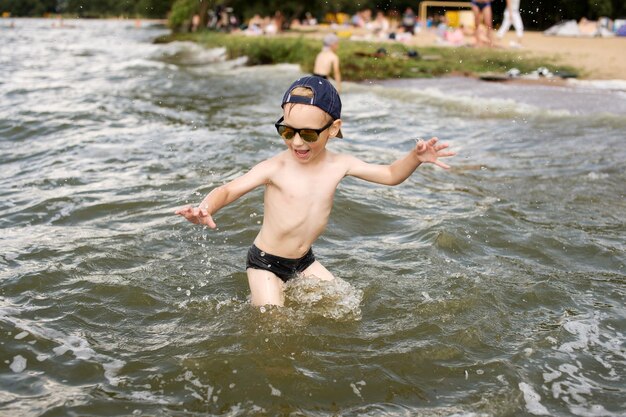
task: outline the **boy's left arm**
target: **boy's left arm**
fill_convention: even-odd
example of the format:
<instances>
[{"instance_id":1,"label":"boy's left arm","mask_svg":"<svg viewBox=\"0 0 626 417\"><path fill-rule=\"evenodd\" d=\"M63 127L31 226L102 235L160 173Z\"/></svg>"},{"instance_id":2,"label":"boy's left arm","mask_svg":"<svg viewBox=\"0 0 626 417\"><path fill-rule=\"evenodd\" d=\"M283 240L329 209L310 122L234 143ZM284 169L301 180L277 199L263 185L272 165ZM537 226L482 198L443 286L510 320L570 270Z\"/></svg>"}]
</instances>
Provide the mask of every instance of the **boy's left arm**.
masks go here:
<instances>
[{"instance_id":1,"label":"boy's left arm","mask_svg":"<svg viewBox=\"0 0 626 417\"><path fill-rule=\"evenodd\" d=\"M397 185L403 182L414 172L417 167L423 163L432 163L445 169L449 169L448 165L439 160L439 158L450 157L456 155L456 153L448 150L449 145L445 143L438 143L438 139L434 137L427 141L419 140L414 148L402 158L398 159L390 165L382 165L370 164L353 157L351 158L348 170L346 175L351 175L372 182L387 185Z\"/></svg>"}]
</instances>

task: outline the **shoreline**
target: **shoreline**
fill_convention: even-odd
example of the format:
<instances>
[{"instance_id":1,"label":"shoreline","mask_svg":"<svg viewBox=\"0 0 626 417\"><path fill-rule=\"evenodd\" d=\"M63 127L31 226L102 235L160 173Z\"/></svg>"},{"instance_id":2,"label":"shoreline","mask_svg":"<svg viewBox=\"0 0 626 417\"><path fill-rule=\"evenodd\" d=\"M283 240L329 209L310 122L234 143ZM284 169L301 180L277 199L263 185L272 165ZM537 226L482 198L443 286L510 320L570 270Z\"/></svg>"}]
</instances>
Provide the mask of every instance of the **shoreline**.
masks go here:
<instances>
[{"instance_id":1,"label":"shoreline","mask_svg":"<svg viewBox=\"0 0 626 417\"><path fill-rule=\"evenodd\" d=\"M521 52L499 48L475 48L467 46L446 47L429 42L429 36L417 35L413 43L361 38L341 38L338 53L340 60L342 79L346 81L356 81L408 78L429 78L460 74L465 76L478 78L482 75L493 74L502 79L508 70L516 68L520 74L531 74L544 66L557 77L559 74L578 77L582 70L578 67L563 64L553 57L535 57L526 52ZM156 38L154 43L169 43L175 41L188 41L209 49L218 47L225 48L227 59L236 59L246 55L248 66L268 64L288 63L300 65L303 72L312 72L314 58L321 48L321 38L331 29L306 32L287 32L275 35L246 36L242 33L224 33L205 31L193 33L172 33Z\"/></svg>"},{"instance_id":2,"label":"shoreline","mask_svg":"<svg viewBox=\"0 0 626 417\"><path fill-rule=\"evenodd\" d=\"M474 47L472 37L466 36L464 45L458 46L441 45L434 30L422 31L406 42L399 42L391 40L370 38L358 30L352 30L353 38L343 37L341 45L369 44L373 52L381 46L391 50L398 48L413 49L425 55L450 55L449 51L455 51L464 63L459 65L452 61L448 71L430 74L438 77L453 74L479 78L483 74L493 71L476 71L476 62L482 58L487 62L495 58L510 65L527 73L541 66L547 67L553 72L575 72L575 79L590 81L626 81L626 56L623 52L626 48L626 37L599 38L547 36L542 32L526 31L522 40L522 46L517 48L509 47L510 42L516 40L515 31L509 31L501 40L494 36L494 48ZM314 30L300 31L289 31L276 35L262 35L260 39L286 39L296 37L319 41L325 35L331 32L341 32L327 27L321 27ZM507 80L506 82L537 83L552 85L565 85L567 80L556 76L548 79L542 77L536 80L518 79ZM342 71L350 61L341 56L343 47L339 52L342 63ZM503 74L507 71L497 70L493 73ZM384 79L397 77L393 76L381 77ZM227 36L241 36L234 33ZM245 37L252 40L256 37ZM511 63L517 60L517 65ZM470 60L475 62L467 64Z\"/></svg>"},{"instance_id":3,"label":"shoreline","mask_svg":"<svg viewBox=\"0 0 626 417\"><path fill-rule=\"evenodd\" d=\"M522 58L546 60L552 63L574 67L580 70L577 78L583 80L626 80L626 54L622 51L626 50L626 37L570 37L545 35L543 31L525 31L522 40L522 48L514 48L509 46L512 41L518 41L514 31L510 30L500 41L496 36L494 30L494 48L473 48L473 36L464 36L464 45L456 48L466 48L478 51L491 50L505 52L519 52ZM419 32L404 44L410 47L417 48L434 48L449 49L454 47L442 44L438 40L435 28ZM333 30L329 28L321 28L298 33L304 36L319 38ZM356 37L365 40L369 40L369 33L359 29L352 28L347 31ZM395 41L370 39L374 42L383 42L391 44Z\"/></svg>"},{"instance_id":4,"label":"shoreline","mask_svg":"<svg viewBox=\"0 0 626 417\"><path fill-rule=\"evenodd\" d=\"M491 48L476 48L471 46L472 38L465 36L465 46L454 47L441 45L434 30L427 30L420 32L404 43L393 41L367 38L367 34L357 29L349 29L356 39L342 38L343 43L366 43L393 48L400 45L410 49L426 49L426 54L431 54L432 50L444 51L454 49L461 51L466 55L511 54L518 52L520 65L529 60L546 62L546 66L565 66L578 70L575 79L582 80L626 81L626 56L623 52L626 48L626 37L601 38L597 37L568 37L548 36L536 31L525 31L522 40L522 48L510 48L509 43L516 40L515 31L509 31L501 41L494 36L495 47ZM309 30L287 31L274 36L262 35L261 39L274 39L298 37L319 41L328 32L341 32L341 30L322 26ZM478 77L482 74L460 65L449 69L449 74ZM544 83L551 85L562 84L559 77L549 79L529 80L511 79L503 82ZM133 18L97 19L93 20L119 20L131 22L138 21L149 24L162 24L167 22L161 19ZM199 35L205 32L191 34L191 41L203 44ZM1 19L5 22L17 21L30 18L10 18ZM76 20L92 20L79 18L63 17L67 23ZM50 18L36 18L54 22L58 19ZM171 40L175 40L178 35L170 33ZM440 73L433 76L447 76L448 74ZM234 33L227 36L239 36ZM254 40L254 36L246 39Z\"/></svg>"},{"instance_id":5,"label":"shoreline","mask_svg":"<svg viewBox=\"0 0 626 417\"><path fill-rule=\"evenodd\" d=\"M509 46L512 41L518 41L514 31L510 30L501 40L496 37L494 32L494 48L488 48L484 47L478 48L473 47L473 37L465 36L463 45L455 48L475 50L479 53L490 50L504 53L519 52L521 59L531 59L548 61L555 65L569 66L580 70L576 78L582 80L626 80L626 56L623 52L626 48L626 37L618 37L605 38L597 37L575 37L553 36L544 35L543 31L524 31L521 48L514 48ZM450 49L455 47L441 44L438 40L435 29L430 29L418 33L404 44L411 48L427 48ZM319 28L315 30L287 32L278 36L292 36L296 34L308 37L320 39L327 33L334 32L329 28ZM391 45L398 42L388 40L368 39L368 33L358 29L348 29L357 37L353 41L366 41L380 43L385 43ZM473 75L464 73L464 77Z\"/></svg>"},{"instance_id":6,"label":"shoreline","mask_svg":"<svg viewBox=\"0 0 626 417\"><path fill-rule=\"evenodd\" d=\"M528 36L524 36L524 46L534 55L554 55L560 61L570 65L575 65L582 68L585 72L578 78L592 80L626 80L626 38L574 38L547 36L542 33L530 32ZM512 31L504 38L506 42L514 38Z\"/></svg>"},{"instance_id":7,"label":"shoreline","mask_svg":"<svg viewBox=\"0 0 626 417\"><path fill-rule=\"evenodd\" d=\"M545 59L579 68L581 72L577 78L583 80L626 80L626 42L626 38L615 37L611 38L563 37L543 35L543 32L526 31L522 40L522 48L516 49L508 47L510 42L516 40L515 31L509 31L500 42L495 38L496 45L494 49L506 51L519 51L530 57ZM436 35L431 32L423 32L413 38L410 44L416 47L425 47L436 46Z\"/></svg>"}]
</instances>

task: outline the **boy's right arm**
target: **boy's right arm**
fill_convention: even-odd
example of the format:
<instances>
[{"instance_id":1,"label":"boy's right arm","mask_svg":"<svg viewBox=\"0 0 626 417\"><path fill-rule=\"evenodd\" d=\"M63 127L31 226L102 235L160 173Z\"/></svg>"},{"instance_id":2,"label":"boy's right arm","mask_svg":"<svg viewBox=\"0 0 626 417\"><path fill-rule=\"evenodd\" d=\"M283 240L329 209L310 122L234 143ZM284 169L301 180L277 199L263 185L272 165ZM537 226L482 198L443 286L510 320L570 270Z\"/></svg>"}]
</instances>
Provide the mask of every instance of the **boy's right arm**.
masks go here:
<instances>
[{"instance_id":1,"label":"boy's right arm","mask_svg":"<svg viewBox=\"0 0 626 417\"><path fill-rule=\"evenodd\" d=\"M174 213L184 217L189 221L195 224L203 224L213 228L217 227L212 216L222 208L257 187L268 183L273 164L268 160L258 164L245 174L228 183L213 189L202 201L197 207L187 206L177 209Z\"/></svg>"}]
</instances>

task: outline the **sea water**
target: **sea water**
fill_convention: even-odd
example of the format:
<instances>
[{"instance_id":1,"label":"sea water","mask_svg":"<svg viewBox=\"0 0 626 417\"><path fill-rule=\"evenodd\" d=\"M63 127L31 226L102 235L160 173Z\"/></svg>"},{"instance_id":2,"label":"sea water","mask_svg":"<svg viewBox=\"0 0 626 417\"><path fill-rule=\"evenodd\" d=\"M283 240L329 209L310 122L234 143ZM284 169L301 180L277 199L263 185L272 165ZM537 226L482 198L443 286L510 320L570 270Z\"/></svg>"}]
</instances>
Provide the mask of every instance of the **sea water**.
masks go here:
<instances>
[{"instance_id":1,"label":"sea water","mask_svg":"<svg viewBox=\"0 0 626 417\"><path fill-rule=\"evenodd\" d=\"M285 308L252 308L249 303L244 257L263 220L262 190L253 191L217 214L217 231L195 226L172 214L181 205L198 203L212 188L245 173L252 165L285 149L274 129L283 90L302 73L296 65L245 67L245 58L228 62L222 49L206 50L189 43L154 45L151 40L167 31L148 22L66 20L62 28L48 20L14 20L15 27L0 29L0 414L13 416L118 415L185 416L213 415L372 416L484 416L539 415L618 416L625 414L626 329L624 252L626 95L622 83L571 83L563 86L492 84L462 78L346 83L342 95L345 139L331 141L329 148L374 163L390 163L411 149L416 138L438 137L458 152L449 171L425 165L399 187L384 187L346 177L339 187L327 231L314 246L317 257L339 280L329 283L303 278L288 285Z\"/></svg>"}]
</instances>

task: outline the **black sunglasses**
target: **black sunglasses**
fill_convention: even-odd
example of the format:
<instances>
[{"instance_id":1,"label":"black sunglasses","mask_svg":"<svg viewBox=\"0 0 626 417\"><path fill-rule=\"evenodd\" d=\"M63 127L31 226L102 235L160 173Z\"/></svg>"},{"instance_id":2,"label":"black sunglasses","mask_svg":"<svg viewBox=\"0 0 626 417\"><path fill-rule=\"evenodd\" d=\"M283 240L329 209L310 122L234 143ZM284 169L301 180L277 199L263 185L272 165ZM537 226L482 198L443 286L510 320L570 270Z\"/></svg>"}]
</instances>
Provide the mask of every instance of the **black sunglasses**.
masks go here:
<instances>
[{"instance_id":1,"label":"black sunglasses","mask_svg":"<svg viewBox=\"0 0 626 417\"><path fill-rule=\"evenodd\" d=\"M275 124L278 133L282 138L286 140L292 140L296 133L299 134L302 139L307 142L316 142L322 132L330 127L334 122L334 120L330 121L327 125L320 129L316 129L306 128L299 129L290 127L280 123L284 121L284 117L281 117Z\"/></svg>"}]
</instances>

